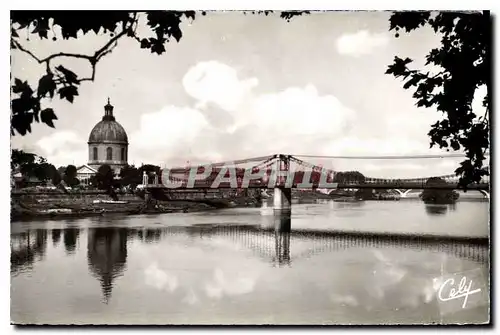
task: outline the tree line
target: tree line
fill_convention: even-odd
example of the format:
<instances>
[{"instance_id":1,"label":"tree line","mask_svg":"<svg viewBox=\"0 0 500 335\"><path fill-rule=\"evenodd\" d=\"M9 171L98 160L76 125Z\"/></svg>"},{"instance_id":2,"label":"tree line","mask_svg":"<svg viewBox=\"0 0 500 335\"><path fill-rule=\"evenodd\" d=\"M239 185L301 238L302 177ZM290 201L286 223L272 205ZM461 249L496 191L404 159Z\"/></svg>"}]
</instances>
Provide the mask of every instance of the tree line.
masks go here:
<instances>
[{"instance_id":1,"label":"tree line","mask_svg":"<svg viewBox=\"0 0 500 335\"><path fill-rule=\"evenodd\" d=\"M11 155L11 171L18 172L22 174L23 179L20 183L22 187L26 186L30 181L37 181L43 184L50 183L55 186L60 186L77 187L81 184L77 176L77 167L73 165L62 166L57 168L52 164L47 161L44 157L17 149L13 149ZM147 164L139 167L128 165L121 169L119 174L115 174L112 168L108 165L103 165L99 167L96 174L91 177L89 181L90 186L94 187L101 190L108 190L112 188L119 188L125 186L129 186L133 189L142 182L143 173L146 172L150 179L154 173L160 174L160 167L155 165Z\"/></svg>"}]
</instances>

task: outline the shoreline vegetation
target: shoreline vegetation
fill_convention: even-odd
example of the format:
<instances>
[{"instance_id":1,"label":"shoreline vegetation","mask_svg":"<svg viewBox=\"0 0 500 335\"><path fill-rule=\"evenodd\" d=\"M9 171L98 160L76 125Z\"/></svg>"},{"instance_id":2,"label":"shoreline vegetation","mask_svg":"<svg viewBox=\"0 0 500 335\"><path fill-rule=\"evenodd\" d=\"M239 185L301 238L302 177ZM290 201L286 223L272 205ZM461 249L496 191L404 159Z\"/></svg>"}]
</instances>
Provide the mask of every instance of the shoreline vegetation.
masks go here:
<instances>
[{"instance_id":1,"label":"shoreline vegetation","mask_svg":"<svg viewBox=\"0 0 500 335\"><path fill-rule=\"evenodd\" d=\"M63 192L59 190L40 192L23 189L11 191L11 221L69 218L77 218L108 215L113 214L129 215L195 212L238 207L257 207L270 199L269 195L263 196L259 194L245 195L225 194L223 193L216 197L201 197L190 199L167 199L158 197L147 200L140 194L121 194L117 200L104 191L81 191ZM351 192L341 192L337 195L328 195L317 192L293 192L292 201L314 201L320 199L328 199L336 201L356 201L352 196Z\"/></svg>"},{"instance_id":2,"label":"shoreline vegetation","mask_svg":"<svg viewBox=\"0 0 500 335\"><path fill-rule=\"evenodd\" d=\"M429 189L425 189L420 196L421 200L426 204L436 204L440 205L453 204L460 198L459 194L454 190L443 190ZM427 180L426 185L436 187L442 186L446 186L446 181L441 178L436 177L432 177Z\"/></svg>"},{"instance_id":3,"label":"shoreline vegetation","mask_svg":"<svg viewBox=\"0 0 500 335\"><path fill-rule=\"evenodd\" d=\"M175 193L153 197L147 200L144 194L120 194L118 198L110 196L106 191L85 191L81 190L65 192L59 189L41 192L34 189L20 189L11 191L11 221L77 218L110 215L128 215L180 213L188 213L228 208L247 207L260 207L263 202L271 201L272 191L268 190L268 194L242 192L226 191L209 197L198 194L189 199L185 198L178 199ZM376 200L397 201L401 198L388 192L377 193L370 190L351 191L347 190L337 190L329 194L313 191L305 191L292 190L292 202L314 202L318 200L332 200L336 202L354 202ZM432 203L431 199L423 192L420 198L426 203ZM446 200L454 202L459 198L455 196L449 197L445 196Z\"/></svg>"}]
</instances>

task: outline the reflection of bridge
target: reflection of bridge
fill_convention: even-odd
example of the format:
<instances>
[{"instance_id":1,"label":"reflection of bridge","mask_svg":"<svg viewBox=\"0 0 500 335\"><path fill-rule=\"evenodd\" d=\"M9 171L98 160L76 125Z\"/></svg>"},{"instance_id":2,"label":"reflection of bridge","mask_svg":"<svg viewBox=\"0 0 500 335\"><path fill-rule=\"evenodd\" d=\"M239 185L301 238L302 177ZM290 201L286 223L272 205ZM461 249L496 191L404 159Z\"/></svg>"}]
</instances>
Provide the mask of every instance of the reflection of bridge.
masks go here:
<instances>
[{"instance_id":1,"label":"reflection of bridge","mask_svg":"<svg viewBox=\"0 0 500 335\"><path fill-rule=\"evenodd\" d=\"M489 258L489 238L480 238L422 235L333 231L290 230L290 217L281 216L274 219L274 227L260 227L248 225L236 225L171 227L151 229L136 229L135 235L145 242L158 242L165 236L183 234L205 238L221 237L229 240L248 249L256 256L274 265L290 265L292 261L296 262L324 252L331 252L347 250L354 248L367 249L389 249L427 251L438 253L445 253L451 256L478 262L487 262ZM297 253L292 253L293 249L304 242L307 248Z\"/></svg>"}]
</instances>

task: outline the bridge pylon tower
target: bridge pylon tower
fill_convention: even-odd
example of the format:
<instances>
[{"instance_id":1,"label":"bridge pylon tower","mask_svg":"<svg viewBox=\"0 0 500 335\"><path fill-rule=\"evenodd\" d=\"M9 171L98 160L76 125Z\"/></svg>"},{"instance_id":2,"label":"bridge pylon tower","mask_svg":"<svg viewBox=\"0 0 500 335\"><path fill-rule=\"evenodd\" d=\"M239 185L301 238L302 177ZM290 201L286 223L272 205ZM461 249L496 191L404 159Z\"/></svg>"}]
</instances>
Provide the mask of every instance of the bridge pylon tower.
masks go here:
<instances>
[{"instance_id":1,"label":"bridge pylon tower","mask_svg":"<svg viewBox=\"0 0 500 335\"><path fill-rule=\"evenodd\" d=\"M290 164L290 155L277 155L276 170L275 172L277 177L275 187L274 185L273 206L274 214L287 216L291 215L291 186L287 187L285 186L293 184L288 182L287 178L290 178L289 174Z\"/></svg>"}]
</instances>

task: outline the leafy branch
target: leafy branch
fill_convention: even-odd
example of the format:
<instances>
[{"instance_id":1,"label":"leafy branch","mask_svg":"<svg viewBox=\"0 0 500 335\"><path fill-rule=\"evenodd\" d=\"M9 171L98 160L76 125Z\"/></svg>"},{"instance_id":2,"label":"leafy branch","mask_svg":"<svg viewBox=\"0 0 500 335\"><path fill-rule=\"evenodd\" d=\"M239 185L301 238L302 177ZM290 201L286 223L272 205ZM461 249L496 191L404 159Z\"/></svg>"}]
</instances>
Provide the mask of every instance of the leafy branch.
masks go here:
<instances>
[{"instance_id":1,"label":"leafy branch","mask_svg":"<svg viewBox=\"0 0 500 335\"><path fill-rule=\"evenodd\" d=\"M466 158L454 172L460 177L460 185L465 188L470 183L479 182L483 176L489 175L489 167L482 167L490 144L489 140L490 126L489 122L491 89L490 81L491 65L490 43L491 45L491 19L488 11L480 13L442 12L433 15L429 12L395 12L390 19L390 30L395 30L397 38L401 29L408 32L427 26L431 28L441 36L441 45L427 53L425 66L431 65L442 70L435 75L427 71L408 68L413 59L396 57L385 73L404 80L403 89L413 89L413 96L418 107L434 108L443 113L443 119L433 124L428 134L430 138L430 147L437 146L455 151L464 150ZM476 90L486 85L487 93L483 100L484 115L478 117L472 109L472 104Z\"/></svg>"},{"instance_id":2,"label":"leafy branch","mask_svg":"<svg viewBox=\"0 0 500 335\"><path fill-rule=\"evenodd\" d=\"M137 35L137 27L141 13L111 12L102 11L81 13L75 12L24 11L20 12L12 12L11 21L11 48L27 54L38 63L45 65L46 73L39 79L37 89L33 84L14 77L10 88L13 98L11 102L11 135L19 134L24 135L31 131L31 123L41 121L49 126L54 128L54 121L58 119L52 108L42 108L44 99L52 100L57 91L60 99L64 99L72 103L78 94L79 85L86 81L94 81L96 74L96 66L103 57L112 52L121 38L127 37L142 41ZM20 31L26 30L26 40L30 41L30 35L37 35L42 39L47 39L49 30L53 32L55 42L59 36L54 31L54 27L59 27L63 39L77 39L80 30L84 35L92 31L97 35L101 33L110 35L109 40L91 55L63 52L55 53L43 58L39 57L20 42ZM163 44L169 41L169 37L173 35L178 42L182 35L179 27L182 15L194 20L195 12L151 12L145 13L148 20L148 25L157 36L148 39L148 44L141 43L141 48L149 48L153 53L162 54L165 50ZM91 69L91 75L87 77L78 77L74 72L60 64L52 64L64 58L83 59L89 62Z\"/></svg>"},{"instance_id":3,"label":"leafy branch","mask_svg":"<svg viewBox=\"0 0 500 335\"><path fill-rule=\"evenodd\" d=\"M166 52L165 45L173 39L179 42L182 37L180 25L183 19L195 20L195 11L160 11L140 12L106 11L11 11L11 49L17 50L28 55L39 64L45 64L46 72L38 81L38 86L14 77L11 84L12 99L11 116L11 135L19 134L24 135L31 131L31 123L41 121L49 126L54 128L54 122L57 118L52 108L42 108L42 105L54 98L56 91L60 98L72 103L78 94L79 85L83 82L88 81L93 82L96 75L96 66L103 57L112 52L117 45L119 40L125 37L131 38L137 41L142 49L146 49L153 53L160 55ZM39 57L22 43L20 35L26 36L25 39L28 43L32 34L42 39L48 39L49 33L53 35L52 40L63 39L78 39L80 31L84 35L92 32L96 35L110 35L109 40L100 48L90 55L65 52L54 53L44 58ZM91 68L91 75L87 77L79 77L73 72L59 63L53 64L63 59L87 59ZM141 17L145 18L146 26L150 31L149 36L138 36L137 29ZM309 13L306 11L289 11L280 13L280 17L288 21L297 16ZM251 14L263 14L267 15L273 11L252 11ZM55 28L60 30L59 34L55 32ZM201 13L206 16L206 11Z\"/></svg>"}]
</instances>

